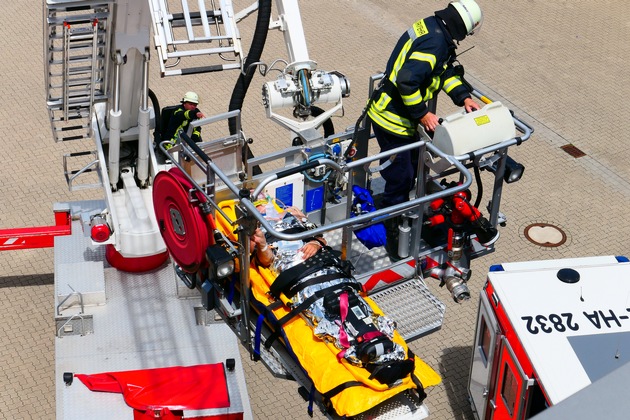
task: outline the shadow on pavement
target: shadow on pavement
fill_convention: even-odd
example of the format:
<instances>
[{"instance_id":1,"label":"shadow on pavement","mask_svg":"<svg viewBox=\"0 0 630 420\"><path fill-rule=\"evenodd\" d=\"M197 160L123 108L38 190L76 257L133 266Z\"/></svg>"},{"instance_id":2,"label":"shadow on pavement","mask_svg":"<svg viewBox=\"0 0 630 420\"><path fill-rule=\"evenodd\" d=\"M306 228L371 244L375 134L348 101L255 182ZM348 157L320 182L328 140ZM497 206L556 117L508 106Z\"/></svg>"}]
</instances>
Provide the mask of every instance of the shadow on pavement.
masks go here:
<instances>
[{"instance_id":1,"label":"shadow on pavement","mask_svg":"<svg viewBox=\"0 0 630 420\"><path fill-rule=\"evenodd\" d=\"M12 276L0 277L0 288L19 287L34 286L53 285L54 281L54 273L45 273L47 274L26 275L16 276Z\"/></svg>"}]
</instances>

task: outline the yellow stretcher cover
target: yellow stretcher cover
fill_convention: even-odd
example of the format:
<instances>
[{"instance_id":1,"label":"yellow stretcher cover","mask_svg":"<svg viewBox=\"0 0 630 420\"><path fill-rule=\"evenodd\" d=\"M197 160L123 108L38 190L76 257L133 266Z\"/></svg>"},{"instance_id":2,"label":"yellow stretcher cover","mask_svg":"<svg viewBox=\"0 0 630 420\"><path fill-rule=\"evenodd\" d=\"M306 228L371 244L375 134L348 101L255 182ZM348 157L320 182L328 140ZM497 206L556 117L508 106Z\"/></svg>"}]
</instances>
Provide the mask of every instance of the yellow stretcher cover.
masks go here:
<instances>
[{"instance_id":1,"label":"yellow stretcher cover","mask_svg":"<svg viewBox=\"0 0 630 420\"><path fill-rule=\"evenodd\" d=\"M353 386L346 388L331 398L331 402L337 414L341 416L354 416L366 411L408 389L417 389L410 375L403 379L402 384L391 388L373 379L369 379L370 373L365 368L352 365L343 358L338 360L337 355L340 351L332 342L326 342L315 335L311 326L300 316L295 316L282 327L292 350L302 367L308 374L318 392L323 394L344 383L355 381L360 382L366 386ZM270 305L273 301L268 292L276 276L270 269L256 266L253 262L250 271L250 280L253 298L264 305ZM439 384L441 380L440 376L423 361L416 356L414 373L425 388ZM231 239L236 239L233 229L225 219L217 214L217 226ZM220 208L233 220L237 220L234 216L234 200L220 203ZM286 305L280 305L273 312L276 319L280 319L291 311ZM362 296L377 315L384 315L376 303L367 296ZM407 344L396 330L392 339L408 351ZM283 301L287 301L283 295Z\"/></svg>"}]
</instances>

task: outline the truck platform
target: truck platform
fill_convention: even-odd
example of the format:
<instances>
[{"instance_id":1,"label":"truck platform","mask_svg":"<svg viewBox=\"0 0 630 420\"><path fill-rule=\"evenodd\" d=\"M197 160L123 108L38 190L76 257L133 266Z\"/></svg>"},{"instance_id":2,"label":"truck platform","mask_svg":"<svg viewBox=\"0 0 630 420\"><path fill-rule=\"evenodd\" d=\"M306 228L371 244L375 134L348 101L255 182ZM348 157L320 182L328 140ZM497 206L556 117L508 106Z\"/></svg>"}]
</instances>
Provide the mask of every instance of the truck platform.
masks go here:
<instances>
[{"instance_id":1,"label":"truck platform","mask_svg":"<svg viewBox=\"0 0 630 420\"><path fill-rule=\"evenodd\" d=\"M74 217L72 235L55 238L55 281L56 335L55 340L57 396L57 418L133 419L133 411L125 402L121 394L91 391L76 378L68 385L65 373L80 374L94 374L108 372L223 363L228 390L230 404L229 408L195 411L184 415L220 416L240 413L244 419L253 419L237 341L229 327L201 307L199 295L189 289L176 277L172 264L167 264L153 271L139 274L122 272L109 266L105 258L104 246L93 246L89 237L84 236L81 217ZM95 201L69 203L72 214L79 215L103 204Z\"/></svg>"}]
</instances>

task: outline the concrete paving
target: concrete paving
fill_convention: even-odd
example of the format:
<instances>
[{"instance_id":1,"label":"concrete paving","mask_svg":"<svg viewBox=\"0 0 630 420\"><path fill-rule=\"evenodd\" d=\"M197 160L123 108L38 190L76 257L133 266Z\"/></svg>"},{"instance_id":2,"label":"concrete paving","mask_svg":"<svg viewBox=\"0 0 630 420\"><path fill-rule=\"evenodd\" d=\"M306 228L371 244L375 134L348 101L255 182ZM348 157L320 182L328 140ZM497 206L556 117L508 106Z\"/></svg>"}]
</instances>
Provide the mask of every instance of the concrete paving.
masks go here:
<instances>
[{"instance_id":1,"label":"concrete paving","mask_svg":"<svg viewBox=\"0 0 630 420\"><path fill-rule=\"evenodd\" d=\"M511 152L512 157L526 166L524 179L504 189L502 210L509 219L493 254L473 261L470 285L475 295L480 290L488 267L495 263L607 254L629 255L630 225L627 210L630 200L630 172L627 155L630 114L625 102L630 95L624 64L630 55L630 24L625 3L613 0L595 2L554 0L479 0L486 17L480 33L462 42L459 51L475 46L460 57L470 82L493 99L500 100L536 129L532 139ZM0 64L0 130L3 134L3 152L0 156L0 229L53 224L53 203L100 197L101 191L68 192L61 165L63 153L91 149L91 144L55 144L51 135L45 103L41 2L0 2L2 53ZM53 419L55 410L53 299L53 249L0 252L0 296L4 321L0 328L0 419ZM345 116L333 120L338 131L354 124L367 98L368 76L383 70L388 56L399 35L416 20L444 6L447 1L357 0L300 1L309 53L321 69L338 70L351 79L352 94L345 102ZM478 298L457 306L436 284L433 291L448 305L443 329L411 344L414 351L443 376L443 384L428 390L427 402L433 419L473 419L465 393ZM306 408L293 383L273 378L261 364L246 363L249 391L255 418L307 418ZM184 91L195 89L202 97L201 108L208 114L226 111L236 72L160 79L154 62L151 86L163 105L178 101ZM290 138L283 130L266 119L260 100L260 85L266 80L259 74L254 79L244 105L243 128L254 141L254 153L288 145ZM568 242L557 248L538 247L525 239L524 228L534 222L551 223L564 229ZM267 62L287 57L280 33L271 33L262 58ZM240 26L244 44L248 47L253 22L246 21ZM586 154L575 159L560 147L571 144ZM443 97L437 110L442 114L451 113L453 109ZM234 1L236 10L250 2Z\"/></svg>"}]
</instances>

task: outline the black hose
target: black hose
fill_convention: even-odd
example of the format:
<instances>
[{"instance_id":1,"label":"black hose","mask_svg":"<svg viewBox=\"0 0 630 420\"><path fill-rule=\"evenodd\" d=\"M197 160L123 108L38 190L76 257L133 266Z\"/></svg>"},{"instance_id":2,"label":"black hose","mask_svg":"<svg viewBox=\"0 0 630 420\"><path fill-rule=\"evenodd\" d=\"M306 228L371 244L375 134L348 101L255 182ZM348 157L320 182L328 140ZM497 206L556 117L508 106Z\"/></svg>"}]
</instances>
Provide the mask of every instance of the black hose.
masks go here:
<instances>
[{"instance_id":1,"label":"black hose","mask_svg":"<svg viewBox=\"0 0 630 420\"><path fill-rule=\"evenodd\" d=\"M474 172L477 188L477 197L475 202L474 205L475 208L478 208L481 202L483 194L483 185L481 181L480 171L478 166L476 164L474 167Z\"/></svg>"},{"instance_id":2,"label":"black hose","mask_svg":"<svg viewBox=\"0 0 630 420\"><path fill-rule=\"evenodd\" d=\"M331 119L329 118L323 123L324 133L324 138L326 138L334 134L335 133L334 129L334 125ZM324 110L318 107L314 106L311 107L311 112L313 117L316 117L324 113Z\"/></svg>"},{"instance_id":3,"label":"black hose","mask_svg":"<svg viewBox=\"0 0 630 420\"><path fill-rule=\"evenodd\" d=\"M243 71L240 73L232 93L229 105L229 111L241 109L243 105L245 96L252 79L255 72L255 66L251 65L261 60L260 59L266 42L271 14L271 0L258 0L258 12L256 26L250 49L244 64ZM230 118L228 123L231 136L236 134L236 118ZM246 143L243 150L244 155L243 158L245 162L245 153L249 159L254 157L248 145ZM259 167L255 166L253 170L254 175L262 173Z\"/></svg>"},{"instance_id":4,"label":"black hose","mask_svg":"<svg viewBox=\"0 0 630 420\"><path fill-rule=\"evenodd\" d=\"M161 119L161 110L160 106L159 101L155 93L149 88L148 95L151 101L155 116L155 126L153 136L154 134L154 143L159 144L161 140L161 128L162 124Z\"/></svg>"}]
</instances>

